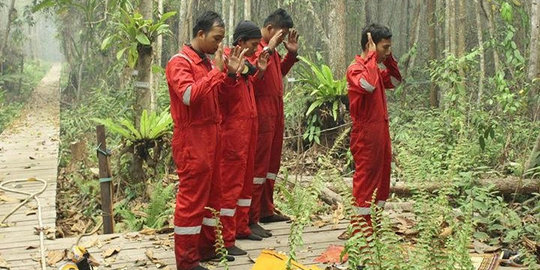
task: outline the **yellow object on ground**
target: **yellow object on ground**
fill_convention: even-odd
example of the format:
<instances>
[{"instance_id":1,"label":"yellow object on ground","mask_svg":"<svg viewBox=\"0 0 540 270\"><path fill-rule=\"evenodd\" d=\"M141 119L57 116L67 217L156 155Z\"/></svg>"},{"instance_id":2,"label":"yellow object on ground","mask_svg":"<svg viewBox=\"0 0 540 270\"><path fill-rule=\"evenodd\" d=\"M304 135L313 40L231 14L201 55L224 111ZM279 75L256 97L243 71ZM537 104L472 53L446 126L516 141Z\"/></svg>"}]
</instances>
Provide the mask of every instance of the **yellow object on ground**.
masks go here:
<instances>
[{"instance_id":1,"label":"yellow object on ground","mask_svg":"<svg viewBox=\"0 0 540 270\"><path fill-rule=\"evenodd\" d=\"M252 270L286 270L286 268L288 257L275 251L269 250L262 250L260 256L256 260L256 262ZM292 268L290 269L297 270L323 270L315 266L304 266L294 261L291 262Z\"/></svg>"}]
</instances>

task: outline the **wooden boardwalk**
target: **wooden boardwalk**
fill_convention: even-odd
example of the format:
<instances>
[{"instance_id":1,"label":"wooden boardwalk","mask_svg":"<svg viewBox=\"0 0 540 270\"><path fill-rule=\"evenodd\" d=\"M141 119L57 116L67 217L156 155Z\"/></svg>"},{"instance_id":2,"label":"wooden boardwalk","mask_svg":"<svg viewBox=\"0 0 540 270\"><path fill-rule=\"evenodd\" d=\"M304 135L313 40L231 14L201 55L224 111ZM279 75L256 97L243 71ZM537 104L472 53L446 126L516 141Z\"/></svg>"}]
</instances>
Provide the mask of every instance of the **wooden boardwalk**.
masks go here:
<instances>
[{"instance_id":1,"label":"wooden boardwalk","mask_svg":"<svg viewBox=\"0 0 540 270\"><path fill-rule=\"evenodd\" d=\"M99 269L176 269L174 255L174 241L173 234L154 234L148 235L136 232L132 233L88 236L81 239L80 245L87 246L90 253L100 264ZM236 257L236 261L228 263L231 270L247 270L252 268L255 259L259 256L261 250L265 248L288 252L288 237L290 223L277 223L264 226L272 231L274 235L270 238L260 241L238 240L237 245L250 253L246 256ZM341 223L335 228L329 225L322 228L307 228L304 236L305 246L299 250L298 255L300 261L305 264L314 264L313 259L317 257L331 244L344 244L336 238L347 224ZM37 258L39 253L36 249L26 250L30 244L18 243L7 243L6 247L2 247L2 256L7 259L13 270L40 269L39 264L31 258ZM48 252L62 251L66 249L70 250L77 240L76 238L62 238L64 239L49 240L45 241ZM204 264L211 269L224 269L221 267L217 267L217 263L212 262ZM109 257L104 256L106 252L118 248L118 253ZM57 269L64 261L55 264L56 268L51 267L50 269ZM10 258L19 258L18 261L10 260ZM154 260L149 259L150 252Z\"/></svg>"},{"instance_id":2,"label":"wooden boardwalk","mask_svg":"<svg viewBox=\"0 0 540 270\"><path fill-rule=\"evenodd\" d=\"M58 158L59 128L59 82L61 65L55 64L34 91L23 111L20 118L14 121L0 136L0 182L29 179L27 182L7 186L7 187L31 193L39 191L43 185L40 181L30 181L34 178L45 180L48 184L46 190L38 197L42 206L42 212L44 227L49 228L49 232L54 232L56 216L56 209L55 205ZM7 260L8 264L14 264L18 262L23 254L14 253L12 247L17 245L38 246L39 240L38 236L33 233L38 225L36 211L36 204L33 200L7 219L4 225L0 229L0 258ZM26 196L0 191L0 220L17 205L21 199L25 200Z\"/></svg>"}]
</instances>

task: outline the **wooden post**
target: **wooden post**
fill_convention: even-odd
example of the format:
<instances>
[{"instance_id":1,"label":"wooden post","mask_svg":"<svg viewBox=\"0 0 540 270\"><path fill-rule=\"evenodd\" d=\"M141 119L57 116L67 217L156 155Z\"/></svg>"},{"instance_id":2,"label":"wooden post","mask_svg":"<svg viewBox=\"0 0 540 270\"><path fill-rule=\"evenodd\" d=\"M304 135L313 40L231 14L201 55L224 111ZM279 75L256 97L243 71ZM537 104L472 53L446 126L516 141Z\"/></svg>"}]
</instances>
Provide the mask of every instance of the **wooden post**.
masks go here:
<instances>
[{"instance_id":1,"label":"wooden post","mask_svg":"<svg viewBox=\"0 0 540 270\"><path fill-rule=\"evenodd\" d=\"M105 126L99 124L96 128L98 148L97 146L97 153L99 165L99 175L101 195L102 214L103 222L104 234L109 234L114 232L113 211L113 197L112 182L109 159L110 154L107 150L106 145Z\"/></svg>"}]
</instances>

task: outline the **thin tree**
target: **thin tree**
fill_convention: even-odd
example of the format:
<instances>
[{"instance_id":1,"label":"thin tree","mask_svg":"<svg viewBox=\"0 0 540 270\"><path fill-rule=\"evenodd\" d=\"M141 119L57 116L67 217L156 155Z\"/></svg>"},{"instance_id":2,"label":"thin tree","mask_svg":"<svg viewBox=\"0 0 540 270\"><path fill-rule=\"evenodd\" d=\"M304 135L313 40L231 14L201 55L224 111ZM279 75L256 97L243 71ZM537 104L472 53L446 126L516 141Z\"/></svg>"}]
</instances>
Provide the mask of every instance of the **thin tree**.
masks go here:
<instances>
[{"instance_id":1,"label":"thin tree","mask_svg":"<svg viewBox=\"0 0 540 270\"><path fill-rule=\"evenodd\" d=\"M251 20L251 0L244 0L244 19L247 20Z\"/></svg>"},{"instance_id":2,"label":"thin tree","mask_svg":"<svg viewBox=\"0 0 540 270\"><path fill-rule=\"evenodd\" d=\"M436 0L428 0L427 5L428 34L429 46L429 60L433 61L437 59L436 25L435 11ZM430 85L430 105L434 108L438 107L438 89L435 83L431 82Z\"/></svg>"},{"instance_id":3,"label":"thin tree","mask_svg":"<svg viewBox=\"0 0 540 270\"><path fill-rule=\"evenodd\" d=\"M475 6L477 34L478 44L480 52L480 71L478 85L478 90L477 105L481 105L480 104L482 97L484 88L485 68L485 60L483 44L484 43L483 38L481 17L480 14L481 4L480 0L475 0Z\"/></svg>"},{"instance_id":4,"label":"thin tree","mask_svg":"<svg viewBox=\"0 0 540 270\"><path fill-rule=\"evenodd\" d=\"M163 36L159 35L157 38L155 46L155 62L158 66L162 67L162 63L163 41ZM154 84L153 88L157 91L159 91L159 82L161 77L159 72L155 74L154 80ZM164 11L163 4L163 0L159 0L157 1L158 7L158 14L160 17L162 16ZM157 107L157 102L156 98L153 98L151 108L156 109Z\"/></svg>"},{"instance_id":5,"label":"thin tree","mask_svg":"<svg viewBox=\"0 0 540 270\"><path fill-rule=\"evenodd\" d=\"M10 31L12 22L14 21L15 10L15 0L11 0L8 12L6 27L4 33L2 42L0 44L0 62L2 61L4 53L4 51L7 46Z\"/></svg>"},{"instance_id":6,"label":"thin tree","mask_svg":"<svg viewBox=\"0 0 540 270\"><path fill-rule=\"evenodd\" d=\"M337 78L341 78L344 74L345 68L346 70L345 47L346 41L345 37L346 29L346 16L343 15L346 14L346 5L345 0L332 0L330 6L331 4L331 9L329 15L329 34L330 38L333 42L333 47L328 47L329 51L329 59L330 65L334 74Z\"/></svg>"},{"instance_id":7,"label":"thin tree","mask_svg":"<svg viewBox=\"0 0 540 270\"><path fill-rule=\"evenodd\" d=\"M190 40L190 26L192 23L193 0L182 0L180 4L179 16L178 33L178 47L181 48L184 44Z\"/></svg>"},{"instance_id":8,"label":"thin tree","mask_svg":"<svg viewBox=\"0 0 540 270\"><path fill-rule=\"evenodd\" d=\"M230 29L228 35L228 44L232 46L233 40L233 34L235 27L235 20L234 22L236 7L236 0L230 0L229 10L228 25L228 29Z\"/></svg>"},{"instance_id":9,"label":"thin tree","mask_svg":"<svg viewBox=\"0 0 540 270\"><path fill-rule=\"evenodd\" d=\"M494 41L496 38L495 29L495 25L493 13L491 6L492 4L488 3L484 0L480 0L482 4L482 8L484 12L484 13L488 20L488 24L487 24L490 37L490 40ZM499 55L498 55L496 47L493 47L493 56L495 72L496 72L501 69L500 68L500 62Z\"/></svg>"},{"instance_id":10,"label":"thin tree","mask_svg":"<svg viewBox=\"0 0 540 270\"><path fill-rule=\"evenodd\" d=\"M531 101L531 111L532 119L536 120L540 111L540 104L537 103L538 97L538 89L540 85L540 57L539 53L540 47L538 44L540 41L539 35L540 35L540 0L531 0L531 23L530 46L529 60L528 77L533 83L533 84L529 93L529 98ZM537 140L537 147L540 143L540 134Z\"/></svg>"},{"instance_id":11,"label":"thin tree","mask_svg":"<svg viewBox=\"0 0 540 270\"><path fill-rule=\"evenodd\" d=\"M539 68L540 64L540 56L539 54L540 46L538 45L540 41L539 37L540 33L540 0L531 0L531 14L530 18L531 24L529 59L528 77L531 81L535 79L540 77L540 72Z\"/></svg>"}]
</instances>

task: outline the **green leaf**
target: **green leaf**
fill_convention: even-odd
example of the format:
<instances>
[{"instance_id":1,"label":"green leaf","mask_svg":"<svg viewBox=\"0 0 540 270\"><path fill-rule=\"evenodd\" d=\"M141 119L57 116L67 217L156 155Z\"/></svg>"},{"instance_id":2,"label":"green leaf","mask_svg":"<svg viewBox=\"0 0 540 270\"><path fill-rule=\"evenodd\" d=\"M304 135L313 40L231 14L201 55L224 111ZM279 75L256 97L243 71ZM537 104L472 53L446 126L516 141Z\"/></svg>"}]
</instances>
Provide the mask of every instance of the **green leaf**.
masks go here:
<instances>
[{"instance_id":1,"label":"green leaf","mask_svg":"<svg viewBox=\"0 0 540 270\"><path fill-rule=\"evenodd\" d=\"M122 49L117 52L116 56L117 60L120 60L122 57L124 53L128 48L129 50L129 47L126 47Z\"/></svg>"},{"instance_id":2,"label":"green leaf","mask_svg":"<svg viewBox=\"0 0 540 270\"><path fill-rule=\"evenodd\" d=\"M126 119L122 119L120 123L125 127L130 130L133 135L133 140L131 141L135 141L143 139L143 138L140 133L134 126L130 120Z\"/></svg>"},{"instance_id":3,"label":"green leaf","mask_svg":"<svg viewBox=\"0 0 540 270\"><path fill-rule=\"evenodd\" d=\"M312 111L319 107L323 102L321 101L323 100L317 100L313 102L308 109L306 113L306 116L310 115Z\"/></svg>"},{"instance_id":4,"label":"green leaf","mask_svg":"<svg viewBox=\"0 0 540 270\"><path fill-rule=\"evenodd\" d=\"M337 121L338 116L338 112L339 100L337 100L333 102L333 107L332 111L333 113L334 121Z\"/></svg>"},{"instance_id":5,"label":"green leaf","mask_svg":"<svg viewBox=\"0 0 540 270\"><path fill-rule=\"evenodd\" d=\"M151 45L151 43L147 36L143 33L138 33L136 37L137 41L141 44L146 45Z\"/></svg>"},{"instance_id":6,"label":"green leaf","mask_svg":"<svg viewBox=\"0 0 540 270\"><path fill-rule=\"evenodd\" d=\"M113 36L108 36L108 37L104 39L101 45L101 50L103 50L109 47L113 38L115 37Z\"/></svg>"},{"instance_id":7,"label":"green leaf","mask_svg":"<svg viewBox=\"0 0 540 270\"><path fill-rule=\"evenodd\" d=\"M177 14L176 13L175 11L170 11L172 12L168 12L162 15L160 21L161 22L163 22L169 18Z\"/></svg>"},{"instance_id":8,"label":"green leaf","mask_svg":"<svg viewBox=\"0 0 540 270\"><path fill-rule=\"evenodd\" d=\"M55 5L55 2L52 0L43 0L43 1L36 5L32 7L31 11L34 13L41 10L46 9Z\"/></svg>"}]
</instances>

